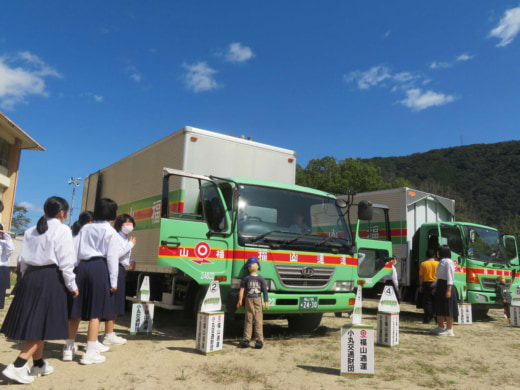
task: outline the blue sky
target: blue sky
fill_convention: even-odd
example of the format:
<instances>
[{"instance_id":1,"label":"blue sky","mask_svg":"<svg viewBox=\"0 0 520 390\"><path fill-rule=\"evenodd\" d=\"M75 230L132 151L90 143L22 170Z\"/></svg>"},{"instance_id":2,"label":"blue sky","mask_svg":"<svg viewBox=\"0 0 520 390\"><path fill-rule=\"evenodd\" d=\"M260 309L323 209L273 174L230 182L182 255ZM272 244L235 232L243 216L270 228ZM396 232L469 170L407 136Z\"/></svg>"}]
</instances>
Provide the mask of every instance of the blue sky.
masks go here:
<instances>
[{"instance_id":1,"label":"blue sky","mask_svg":"<svg viewBox=\"0 0 520 390\"><path fill-rule=\"evenodd\" d=\"M49 195L59 195L71 201L72 186L68 184L69 177L84 177L187 125L221 133L250 136L256 141L297 151L298 161L304 168L311 159L332 156L341 159L352 157L401 156L445 147L519 139L520 95L520 1L492 1L474 0L425 2L415 1L158 1L114 0L110 1L3 1L0 16L0 111L46 148L45 152L23 151L15 203L26 205L35 221L41 214L42 204ZM78 215L83 185L76 190L74 217Z\"/></svg>"}]
</instances>

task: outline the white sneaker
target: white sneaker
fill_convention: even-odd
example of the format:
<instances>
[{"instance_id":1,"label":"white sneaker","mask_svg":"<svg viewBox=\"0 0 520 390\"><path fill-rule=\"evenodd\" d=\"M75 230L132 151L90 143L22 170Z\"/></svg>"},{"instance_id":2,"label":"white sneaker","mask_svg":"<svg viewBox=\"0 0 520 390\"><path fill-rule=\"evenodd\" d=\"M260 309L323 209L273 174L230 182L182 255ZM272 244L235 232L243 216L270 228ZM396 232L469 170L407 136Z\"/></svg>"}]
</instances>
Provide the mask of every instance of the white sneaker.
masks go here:
<instances>
[{"instance_id":1,"label":"white sneaker","mask_svg":"<svg viewBox=\"0 0 520 390\"><path fill-rule=\"evenodd\" d=\"M54 372L54 368L51 366L45 361L44 362L44 366L42 367L33 366L30 371L30 375L38 377L52 374Z\"/></svg>"},{"instance_id":2,"label":"white sneaker","mask_svg":"<svg viewBox=\"0 0 520 390\"><path fill-rule=\"evenodd\" d=\"M445 328L437 326L437 327L434 328L429 331L432 334L438 334L445 331Z\"/></svg>"},{"instance_id":3,"label":"white sneaker","mask_svg":"<svg viewBox=\"0 0 520 390\"><path fill-rule=\"evenodd\" d=\"M96 342L96 346L95 348L98 353L104 353L110 350L110 347L105 345L104 345L98 341Z\"/></svg>"},{"instance_id":4,"label":"white sneaker","mask_svg":"<svg viewBox=\"0 0 520 390\"><path fill-rule=\"evenodd\" d=\"M86 365L102 363L106 360L105 356L102 356L99 352L95 351L96 352L86 353L84 354L80 361L80 364Z\"/></svg>"},{"instance_id":5,"label":"white sneaker","mask_svg":"<svg viewBox=\"0 0 520 390\"><path fill-rule=\"evenodd\" d=\"M125 338L115 335L111 337L104 337L103 342L104 345L122 345L126 343L128 341Z\"/></svg>"},{"instance_id":6,"label":"white sneaker","mask_svg":"<svg viewBox=\"0 0 520 390\"><path fill-rule=\"evenodd\" d=\"M72 350L67 349L67 347L65 344L63 348L63 353L62 360L65 361L72 361L77 350L77 347L75 343Z\"/></svg>"},{"instance_id":7,"label":"white sneaker","mask_svg":"<svg viewBox=\"0 0 520 390\"><path fill-rule=\"evenodd\" d=\"M29 375L30 371L28 366L26 363L23 367L17 368L12 364L9 364L2 372L3 375L8 378L21 384L29 384L33 382L35 378Z\"/></svg>"},{"instance_id":8,"label":"white sneaker","mask_svg":"<svg viewBox=\"0 0 520 390\"><path fill-rule=\"evenodd\" d=\"M439 336L445 336L454 337L454 333L452 329L446 329L442 332L438 333Z\"/></svg>"}]
</instances>

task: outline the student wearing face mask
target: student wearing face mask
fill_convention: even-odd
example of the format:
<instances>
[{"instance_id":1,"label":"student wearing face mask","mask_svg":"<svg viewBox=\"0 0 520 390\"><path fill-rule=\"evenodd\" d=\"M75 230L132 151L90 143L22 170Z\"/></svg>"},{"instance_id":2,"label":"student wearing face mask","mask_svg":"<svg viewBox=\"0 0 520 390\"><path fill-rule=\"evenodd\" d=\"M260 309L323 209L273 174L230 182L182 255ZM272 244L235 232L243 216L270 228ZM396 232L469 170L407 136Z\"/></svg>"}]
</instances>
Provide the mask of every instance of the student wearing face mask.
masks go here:
<instances>
[{"instance_id":1,"label":"student wearing face mask","mask_svg":"<svg viewBox=\"0 0 520 390\"><path fill-rule=\"evenodd\" d=\"M117 290L113 296L115 312L115 320L106 321L105 326L105 336L103 342L106 345L120 345L125 344L127 340L124 338L116 335L114 331L115 321L118 315L125 315L125 305L126 293L125 289L126 283L126 267L130 266L133 261L131 258L131 251L136 243L136 237L129 237L135 226L135 220L130 214L122 214L116 218L114 225L115 230L119 233L120 249L119 265L118 282L118 286Z\"/></svg>"}]
</instances>

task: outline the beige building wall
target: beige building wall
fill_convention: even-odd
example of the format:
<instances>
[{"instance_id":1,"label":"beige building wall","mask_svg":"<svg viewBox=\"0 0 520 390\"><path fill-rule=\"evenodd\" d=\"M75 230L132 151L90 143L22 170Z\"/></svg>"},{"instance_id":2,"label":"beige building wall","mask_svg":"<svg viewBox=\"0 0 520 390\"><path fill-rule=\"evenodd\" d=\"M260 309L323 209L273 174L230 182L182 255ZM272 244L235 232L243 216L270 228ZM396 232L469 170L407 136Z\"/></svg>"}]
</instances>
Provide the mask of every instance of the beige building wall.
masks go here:
<instances>
[{"instance_id":1,"label":"beige building wall","mask_svg":"<svg viewBox=\"0 0 520 390\"><path fill-rule=\"evenodd\" d=\"M32 150L45 151L44 147L39 144L0 111L0 200L3 202L4 208L0 215L0 221L3 225L5 231L11 231L11 227L19 168L21 153L22 150Z\"/></svg>"}]
</instances>

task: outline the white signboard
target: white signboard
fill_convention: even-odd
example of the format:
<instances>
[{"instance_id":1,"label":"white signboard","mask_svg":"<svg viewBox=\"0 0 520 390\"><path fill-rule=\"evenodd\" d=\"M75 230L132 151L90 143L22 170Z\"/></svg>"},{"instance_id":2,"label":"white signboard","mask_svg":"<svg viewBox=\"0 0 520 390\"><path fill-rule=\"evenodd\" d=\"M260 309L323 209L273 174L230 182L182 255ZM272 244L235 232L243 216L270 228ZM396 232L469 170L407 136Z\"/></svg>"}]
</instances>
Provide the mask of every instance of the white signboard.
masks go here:
<instances>
[{"instance_id":1,"label":"white signboard","mask_svg":"<svg viewBox=\"0 0 520 390\"><path fill-rule=\"evenodd\" d=\"M208 290L204 299L202 303L200 311L207 313L220 311L222 306L221 298L220 294L219 281L212 281L209 286Z\"/></svg>"},{"instance_id":2,"label":"white signboard","mask_svg":"<svg viewBox=\"0 0 520 390\"><path fill-rule=\"evenodd\" d=\"M149 301L150 299L150 287L149 276L144 276L143 280L140 287L139 296L139 300L145 302Z\"/></svg>"},{"instance_id":3,"label":"white signboard","mask_svg":"<svg viewBox=\"0 0 520 390\"><path fill-rule=\"evenodd\" d=\"M223 348L224 326L224 312L216 312L208 313L198 312L197 323L196 343L195 348L206 355L222 352Z\"/></svg>"},{"instance_id":4,"label":"white signboard","mask_svg":"<svg viewBox=\"0 0 520 390\"><path fill-rule=\"evenodd\" d=\"M131 334L144 333L151 333L153 328L154 303L133 303L132 308L131 327L130 332Z\"/></svg>"},{"instance_id":5,"label":"white signboard","mask_svg":"<svg viewBox=\"0 0 520 390\"><path fill-rule=\"evenodd\" d=\"M520 307L518 306L511 306L510 309L510 318L511 326L520 327Z\"/></svg>"},{"instance_id":6,"label":"white signboard","mask_svg":"<svg viewBox=\"0 0 520 390\"><path fill-rule=\"evenodd\" d=\"M379 303L378 310L379 312L392 313L400 313L400 307L396 296L394 290L392 286L385 286Z\"/></svg>"},{"instance_id":7,"label":"white signboard","mask_svg":"<svg viewBox=\"0 0 520 390\"><path fill-rule=\"evenodd\" d=\"M360 325L349 324L342 326L341 335L341 376L374 376L374 333L373 326L367 325Z\"/></svg>"},{"instance_id":8,"label":"white signboard","mask_svg":"<svg viewBox=\"0 0 520 390\"><path fill-rule=\"evenodd\" d=\"M519 288L518 286L513 294L511 302L511 306L513 306L520 307L520 286Z\"/></svg>"},{"instance_id":9,"label":"white signboard","mask_svg":"<svg viewBox=\"0 0 520 390\"><path fill-rule=\"evenodd\" d=\"M358 287L355 302L354 309L352 315L352 324L356 324L357 325L361 324L362 320L362 289L361 285L359 286Z\"/></svg>"},{"instance_id":10,"label":"white signboard","mask_svg":"<svg viewBox=\"0 0 520 390\"><path fill-rule=\"evenodd\" d=\"M460 303L458 306L458 324L472 324L472 309L471 304L467 303Z\"/></svg>"},{"instance_id":11,"label":"white signboard","mask_svg":"<svg viewBox=\"0 0 520 390\"><path fill-rule=\"evenodd\" d=\"M377 317L377 344L391 347L395 346L399 344L399 313L388 313L378 312Z\"/></svg>"}]
</instances>

